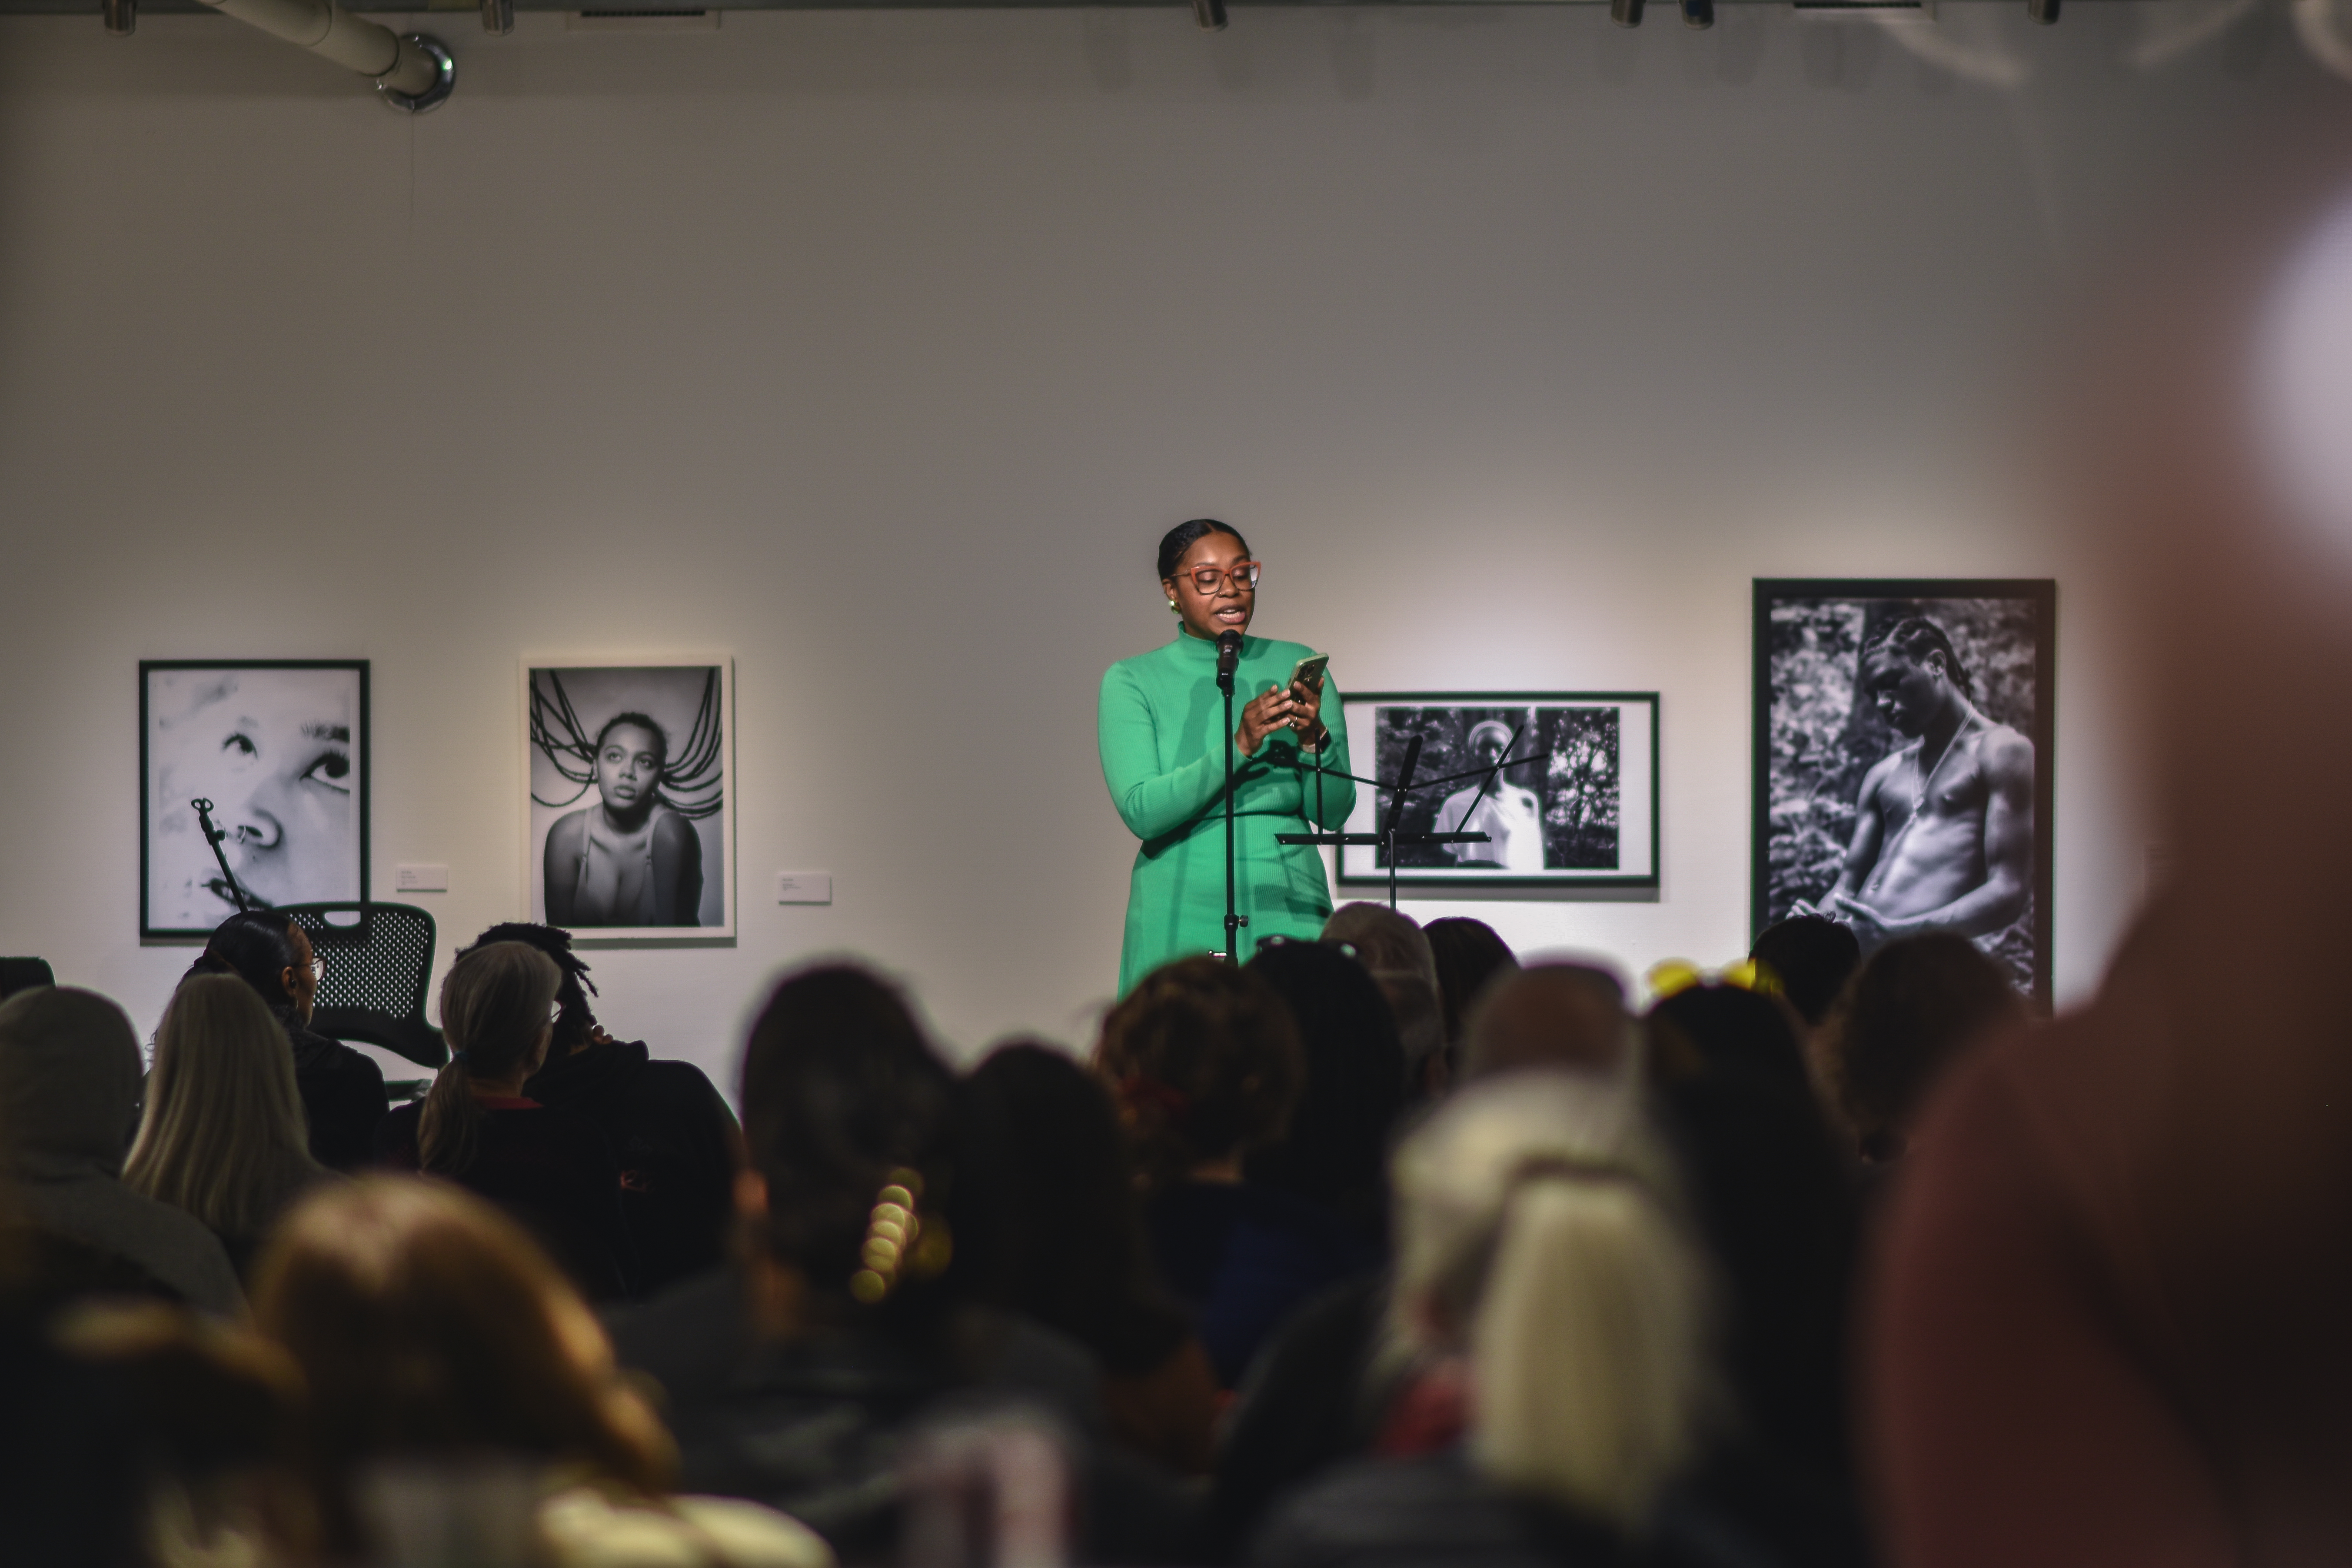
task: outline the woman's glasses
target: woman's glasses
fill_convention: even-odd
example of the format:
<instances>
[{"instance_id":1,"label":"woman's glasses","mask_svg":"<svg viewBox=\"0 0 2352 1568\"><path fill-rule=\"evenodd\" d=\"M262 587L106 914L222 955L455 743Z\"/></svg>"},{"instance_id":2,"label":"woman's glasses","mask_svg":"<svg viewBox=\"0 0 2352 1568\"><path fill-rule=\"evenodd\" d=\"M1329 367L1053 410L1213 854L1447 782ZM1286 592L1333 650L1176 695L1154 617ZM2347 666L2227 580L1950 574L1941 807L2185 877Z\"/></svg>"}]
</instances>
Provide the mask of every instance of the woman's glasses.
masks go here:
<instances>
[{"instance_id":1,"label":"woman's glasses","mask_svg":"<svg viewBox=\"0 0 2352 1568\"><path fill-rule=\"evenodd\" d=\"M1255 561L1246 561L1237 564L1230 572L1209 566L1197 568L1186 574L1198 592L1204 596L1214 594L1222 583L1230 580L1237 590L1254 590L1257 584L1263 569L1262 563Z\"/></svg>"}]
</instances>

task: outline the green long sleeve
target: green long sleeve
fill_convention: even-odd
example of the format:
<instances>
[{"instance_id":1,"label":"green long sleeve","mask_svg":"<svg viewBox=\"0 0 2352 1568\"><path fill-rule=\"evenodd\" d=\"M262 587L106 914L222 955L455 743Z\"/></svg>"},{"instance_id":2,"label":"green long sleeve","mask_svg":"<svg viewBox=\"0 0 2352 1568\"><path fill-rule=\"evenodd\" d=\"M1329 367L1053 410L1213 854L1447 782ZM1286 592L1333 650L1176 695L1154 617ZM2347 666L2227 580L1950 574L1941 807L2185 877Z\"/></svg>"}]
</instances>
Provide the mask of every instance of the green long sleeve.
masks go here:
<instances>
[{"instance_id":1,"label":"green long sleeve","mask_svg":"<svg viewBox=\"0 0 2352 1568\"><path fill-rule=\"evenodd\" d=\"M1101 684L1097 742L1106 784L1121 820L1141 843L1133 872L1119 991L1169 959L1222 946L1224 906L1223 768L1233 743L1214 676L1214 645L1181 634L1170 645L1110 667ZM1276 844L1275 835L1343 825L1354 803L1354 785L1343 778L1322 778L1318 813L1315 764L1342 774L1349 771L1345 724L1338 688L1327 678L1321 716L1330 737L1318 755L1302 755L1288 736L1269 740L1256 758L1234 758L1236 904L1248 920L1243 952L1270 934L1313 938L1331 907L1321 859L1313 847ZM1286 679L1294 662L1310 651L1302 645L1246 637L1235 678L1234 708Z\"/></svg>"}]
</instances>

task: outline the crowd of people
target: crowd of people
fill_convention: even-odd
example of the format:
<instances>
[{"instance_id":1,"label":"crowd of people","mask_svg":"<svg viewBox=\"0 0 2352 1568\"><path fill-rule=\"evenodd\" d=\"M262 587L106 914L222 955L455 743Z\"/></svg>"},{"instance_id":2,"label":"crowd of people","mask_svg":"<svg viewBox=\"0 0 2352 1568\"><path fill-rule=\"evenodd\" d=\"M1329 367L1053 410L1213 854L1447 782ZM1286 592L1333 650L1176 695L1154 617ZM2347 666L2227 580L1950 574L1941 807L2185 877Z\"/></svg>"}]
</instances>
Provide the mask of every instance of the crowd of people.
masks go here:
<instances>
[{"instance_id":1,"label":"crowd of people","mask_svg":"<svg viewBox=\"0 0 2352 1568\"><path fill-rule=\"evenodd\" d=\"M1639 1016L1607 967L1519 961L1486 924L1342 907L1319 940L1267 941L1246 964L1186 957L1142 976L1081 1054L1013 1038L957 1073L895 982L854 963L804 968L779 984L749 1034L733 1110L701 1071L604 1033L587 966L560 929L501 924L457 952L438 998L451 1058L421 1100L394 1108L370 1059L309 1029L317 962L298 927L258 910L224 923L170 1001L146 1067L123 1011L87 990L38 986L0 1002L0 1383L10 1389L0 1494L16 1561L97 1564L425 1563L464 1533L476 1560L561 1564L921 1563L1863 1564L1875 1560L1852 1383L1858 1272L1935 1085L1962 1056L2028 1020L2000 971L1966 940L1924 936L1862 954L1846 928L1811 915L1774 927L1734 970L1677 978Z\"/></svg>"}]
</instances>

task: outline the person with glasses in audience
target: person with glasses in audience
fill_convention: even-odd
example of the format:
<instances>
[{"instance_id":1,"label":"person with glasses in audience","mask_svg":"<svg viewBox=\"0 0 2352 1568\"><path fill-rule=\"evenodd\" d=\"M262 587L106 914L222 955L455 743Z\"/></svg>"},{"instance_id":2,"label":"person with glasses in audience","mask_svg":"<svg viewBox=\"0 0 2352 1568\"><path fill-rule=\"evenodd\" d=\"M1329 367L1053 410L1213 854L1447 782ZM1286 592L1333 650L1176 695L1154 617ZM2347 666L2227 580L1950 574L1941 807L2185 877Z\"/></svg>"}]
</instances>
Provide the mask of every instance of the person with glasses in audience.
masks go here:
<instances>
[{"instance_id":1,"label":"person with glasses in audience","mask_svg":"<svg viewBox=\"0 0 2352 1568\"><path fill-rule=\"evenodd\" d=\"M390 1108L382 1069L366 1055L309 1028L324 966L301 928L280 910L248 910L231 916L216 928L187 974L236 974L259 994L287 1035L308 1131L310 1153L320 1164L342 1173L357 1170L370 1162L377 1129Z\"/></svg>"},{"instance_id":2,"label":"person with glasses in audience","mask_svg":"<svg viewBox=\"0 0 2352 1568\"><path fill-rule=\"evenodd\" d=\"M1339 827L1354 804L1344 721L1328 678L1285 684L1307 647L1249 635L1262 569L1237 531L1215 519L1195 519L1169 531L1159 546L1159 579L1178 633L1160 648L1114 664L1102 679L1097 742L1105 779L1118 816L1141 842L1132 874L1118 990L1124 996L1141 977L1175 958L1219 950L1224 945L1225 879L1223 808L1228 746L1234 764L1235 859L1243 956L1269 934L1314 941L1333 907L1322 859L1312 847L1278 845L1277 833ZM1242 638L1234 683L1241 714L1230 739L1223 734L1223 704L1215 682L1219 637L1230 631Z\"/></svg>"}]
</instances>

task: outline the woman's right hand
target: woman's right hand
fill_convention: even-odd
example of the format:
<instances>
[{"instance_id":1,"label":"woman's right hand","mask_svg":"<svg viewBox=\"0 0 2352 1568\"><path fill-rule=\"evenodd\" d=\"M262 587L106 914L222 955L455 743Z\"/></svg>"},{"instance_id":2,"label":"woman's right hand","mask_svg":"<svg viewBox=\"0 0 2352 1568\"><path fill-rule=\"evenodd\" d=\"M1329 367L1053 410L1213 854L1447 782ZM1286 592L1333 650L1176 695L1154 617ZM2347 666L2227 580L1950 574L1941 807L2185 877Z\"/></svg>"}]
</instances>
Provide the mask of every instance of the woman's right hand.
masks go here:
<instances>
[{"instance_id":1,"label":"woman's right hand","mask_svg":"<svg viewBox=\"0 0 2352 1568\"><path fill-rule=\"evenodd\" d=\"M1297 705L1291 694L1284 689L1275 688L1253 700L1244 707L1240 725L1234 738L1235 744L1244 756L1255 757L1270 734L1291 727Z\"/></svg>"}]
</instances>

